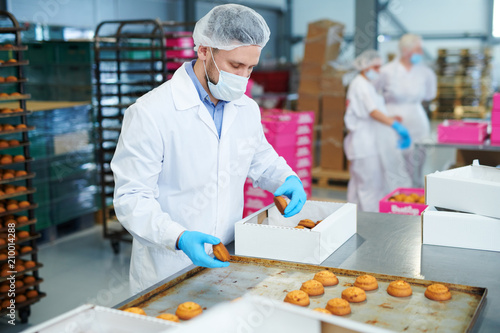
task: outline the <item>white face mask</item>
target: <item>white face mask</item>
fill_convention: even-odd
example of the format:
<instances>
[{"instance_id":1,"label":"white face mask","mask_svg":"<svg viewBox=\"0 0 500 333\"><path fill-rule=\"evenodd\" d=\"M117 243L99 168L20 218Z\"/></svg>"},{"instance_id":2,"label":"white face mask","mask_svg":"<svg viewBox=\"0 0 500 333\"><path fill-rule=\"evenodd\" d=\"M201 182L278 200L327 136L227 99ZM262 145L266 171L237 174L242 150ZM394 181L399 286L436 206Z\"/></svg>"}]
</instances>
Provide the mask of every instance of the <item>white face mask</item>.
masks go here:
<instances>
[{"instance_id":1,"label":"white face mask","mask_svg":"<svg viewBox=\"0 0 500 333\"><path fill-rule=\"evenodd\" d=\"M215 62L212 51L212 59L216 67L219 72L219 79L217 84L211 83L206 70L205 63L204 64L205 71L210 92L216 99L226 101L232 101L240 98L245 93L249 77L244 77L230 73L220 70Z\"/></svg>"},{"instance_id":2,"label":"white face mask","mask_svg":"<svg viewBox=\"0 0 500 333\"><path fill-rule=\"evenodd\" d=\"M379 73L374 70L371 69L366 72L365 71L365 76L372 82L373 82L377 81L379 77Z\"/></svg>"}]
</instances>

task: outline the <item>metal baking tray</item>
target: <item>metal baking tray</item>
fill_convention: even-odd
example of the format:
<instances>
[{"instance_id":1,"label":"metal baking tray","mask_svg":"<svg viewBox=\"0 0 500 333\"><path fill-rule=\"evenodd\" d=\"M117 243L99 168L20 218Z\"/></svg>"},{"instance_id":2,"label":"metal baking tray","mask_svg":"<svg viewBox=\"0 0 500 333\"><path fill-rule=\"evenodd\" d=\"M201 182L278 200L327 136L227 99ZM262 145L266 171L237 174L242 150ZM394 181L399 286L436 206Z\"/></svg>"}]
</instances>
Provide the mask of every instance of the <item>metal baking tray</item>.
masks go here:
<instances>
[{"instance_id":1,"label":"metal baking tray","mask_svg":"<svg viewBox=\"0 0 500 333\"><path fill-rule=\"evenodd\" d=\"M325 307L329 299L341 296L342 291L353 284L358 275L369 274L377 278L380 287L374 291L367 291L367 300L360 303L351 303L352 314L343 317L393 331L418 332L470 332L485 302L487 288L467 286L440 282L449 287L453 298L449 301L439 302L428 299L423 295L427 286L438 281L432 281L327 267L237 256L232 256L231 264L228 268L210 269L199 267L177 274L168 282L154 286L145 292L135 296L116 306L120 309L136 306L143 308L151 317L163 313L174 313L179 304L188 301L198 302L205 310L219 303L233 300L247 293L258 295L277 300L283 300L289 291L300 289L302 282L312 279L315 273L324 269L332 271L339 279L339 285L325 288L325 295L310 297L311 303L307 308ZM386 291L389 282L401 279L411 284L413 293L410 297L398 298L388 295Z\"/></svg>"}]
</instances>

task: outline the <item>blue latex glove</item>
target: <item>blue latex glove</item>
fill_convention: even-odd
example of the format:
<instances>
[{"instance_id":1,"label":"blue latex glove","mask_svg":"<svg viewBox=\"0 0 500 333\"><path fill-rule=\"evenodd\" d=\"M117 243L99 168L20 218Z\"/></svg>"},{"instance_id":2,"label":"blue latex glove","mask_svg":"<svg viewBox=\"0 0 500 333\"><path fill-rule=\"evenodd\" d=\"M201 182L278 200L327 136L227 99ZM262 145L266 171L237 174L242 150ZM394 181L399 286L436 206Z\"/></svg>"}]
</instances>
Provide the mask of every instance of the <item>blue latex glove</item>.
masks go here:
<instances>
[{"instance_id":1,"label":"blue latex glove","mask_svg":"<svg viewBox=\"0 0 500 333\"><path fill-rule=\"evenodd\" d=\"M409 133L407 129L402 124L397 121L394 121L391 127L399 134L400 138L398 141L398 145L400 149L406 149L410 147L411 143L411 138Z\"/></svg>"},{"instance_id":2,"label":"blue latex glove","mask_svg":"<svg viewBox=\"0 0 500 333\"><path fill-rule=\"evenodd\" d=\"M184 231L180 237L178 243L178 248L184 252L191 260L195 265L210 268L216 268L225 267L229 266L229 262L223 262L206 254L204 247L204 244L207 243L215 245L220 243L220 239L214 236L207 234L195 231Z\"/></svg>"},{"instance_id":3,"label":"blue latex glove","mask_svg":"<svg viewBox=\"0 0 500 333\"><path fill-rule=\"evenodd\" d=\"M303 187L302 183L298 177L294 176L290 176L286 178L286 179L282 186L281 186L274 192L274 196L285 195L292 200L288 204L284 212L284 217L290 217L300 212L306 201L307 197Z\"/></svg>"}]
</instances>

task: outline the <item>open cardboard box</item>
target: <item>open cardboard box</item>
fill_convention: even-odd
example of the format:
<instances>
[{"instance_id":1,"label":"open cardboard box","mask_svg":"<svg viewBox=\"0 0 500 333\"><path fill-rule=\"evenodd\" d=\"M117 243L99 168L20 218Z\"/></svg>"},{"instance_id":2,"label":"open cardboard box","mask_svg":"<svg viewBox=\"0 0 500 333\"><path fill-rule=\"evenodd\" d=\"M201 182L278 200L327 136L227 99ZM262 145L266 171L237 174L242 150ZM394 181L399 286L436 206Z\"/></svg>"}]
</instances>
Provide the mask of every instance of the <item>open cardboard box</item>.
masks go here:
<instances>
[{"instance_id":1,"label":"open cardboard box","mask_svg":"<svg viewBox=\"0 0 500 333\"><path fill-rule=\"evenodd\" d=\"M235 228L235 251L236 255L314 264L320 264L351 237L356 233L357 212L355 204L312 201L308 200L299 214L289 218L283 217L273 203L268 206L236 223ZM294 229L302 219L310 219L314 221L324 220L312 229Z\"/></svg>"},{"instance_id":2,"label":"open cardboard box","mask_svg":"<svg viewBox=\"0 0 500 333\"><path fill-rule=\"evenodd\" d=\"M394 332L388 330L336 316L323 314L309 309L257 296L246 295L236 301L222 303L210 309L204 314L166 332L178 333L205 332L209 328L217 328L217 332L254 332L265 333L288 332L329 333L385 333Z\"/></svg>"},{"instance_id":3,"label":"open cardboard box","mask_svg":"<svg viewBox=\"0 0 500 333\"><path fill-rule=\"evenodd\" d=\"M179 326L179 324L161 319L122 311L105 307L90 304L86 304L67 312L47 321L26 330L25 333L43 333L80 332L105 333L112 332L128 333L143 332L162 332L171 327Z\"/></svg>"},{"instance_id":4,"label":"open cardboard box","mask_svg":"<svg viewBox=\"0 0 500 333\"><path fill-rule=\"evenodd\" d=\"M422 224L422 244L437 245L444 246L465 248L481 250L500 251L500 244L498 241L498 235L500 235L500 219L493 218L474 214L449 211L443 211L430 206L421 214Z\"/></svg>"},{"instance_id":5,"label":"open cardboard box","mask_svg":"<svg viewBox=\"0 0 500 333\"><path fill-rule=\"evenodd\" d=\"M426 183L425 187L426 205L453 210L478 214L495 218L500 218L500 210L499 206L500 194L500 169L487 166L481 166L476 159L472 165L430 174L425 177Z\"/></svg>"}]
</instances>

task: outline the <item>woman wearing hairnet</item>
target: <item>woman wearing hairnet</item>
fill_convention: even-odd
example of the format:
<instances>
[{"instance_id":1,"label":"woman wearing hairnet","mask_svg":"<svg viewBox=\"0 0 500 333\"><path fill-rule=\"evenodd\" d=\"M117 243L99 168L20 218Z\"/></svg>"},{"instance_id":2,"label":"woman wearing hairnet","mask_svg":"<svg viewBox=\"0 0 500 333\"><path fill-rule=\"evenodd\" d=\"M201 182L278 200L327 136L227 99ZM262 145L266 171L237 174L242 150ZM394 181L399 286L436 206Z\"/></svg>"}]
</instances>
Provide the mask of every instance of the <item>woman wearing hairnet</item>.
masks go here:
<instances>
[{"instance_id":1,"label":"woman wearing hairnet","mask_svg":"<svg viewBox=\"0 0 500 333\"><path fill-rule=\"evenodd\" d=\"M382 67L380 71L380 79L376 84L377 88L384 96L389 116L398 116L402 118L402 124L407 127L414 143L430 135L429 120L422 105L422 101L429 101L435 98L437 89L437 82L435 73L422 63L422 37L412 34L404 34L399 42L400 57ZM408 174L412 177L413 187L423 187L424 180L422 170L425 159L425 148L412 148L404 152L405 162Z\"/></svg>"},{"instance_id":2,"label":"woman wearing hairnet","mask_svg":"<svg viewBox=\"0 0 500 333\"><path fill-rule=\"evenodd\" d=\"M198 57L196 61L186 63L174 73L172 79L143 96L125 112L121 134L111 165L115 180L114 206L119 222L134 236L130 272L130 287L133 294L145 289L192 264L210 268L225 267L230 265L209 256L212 246L221 242L226 244L234 240L234 224L243 217L243 189L246 178L250 177L255 185L279 195L287 195L291 200L285 211L285 218L300 212L306 197L301 181L286 163L266 141L260 119L259 106L244 94L250 74L258 62L262 49L269 39L270 31L262 16L251 9L240 5L221 5L214 8L195 25L193 37Z\"/></svg>"},{"instance_id":3,"label":"woman wearing hairnet","mask_svg":"<svg viewBox=\"0 0 500 333\"><path fill-rule=\"evenodd\" d=\"M356 203L361 211L378 212L378 201L387 193L388 180L398 175L397 166L397 156L387 156L388 151L392 154L396 148L405 149L409 147L411 143L410 135L405 127L394 117L387 116L383 97L376 92L374 83L378 78L382 59L376 50L366 50L354 60L354 67L360 72L350 83L347 93L347 107L344 119L345 125L349 132L344 141L344 149L349 162L350 178L347 195L348 202Z\"/></svg>"}]
</instances>

